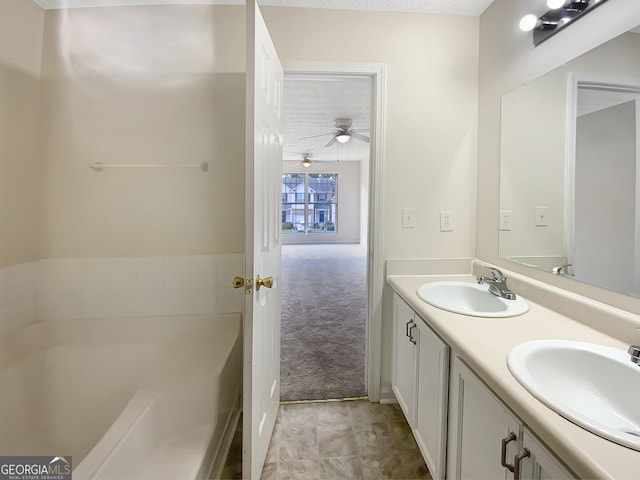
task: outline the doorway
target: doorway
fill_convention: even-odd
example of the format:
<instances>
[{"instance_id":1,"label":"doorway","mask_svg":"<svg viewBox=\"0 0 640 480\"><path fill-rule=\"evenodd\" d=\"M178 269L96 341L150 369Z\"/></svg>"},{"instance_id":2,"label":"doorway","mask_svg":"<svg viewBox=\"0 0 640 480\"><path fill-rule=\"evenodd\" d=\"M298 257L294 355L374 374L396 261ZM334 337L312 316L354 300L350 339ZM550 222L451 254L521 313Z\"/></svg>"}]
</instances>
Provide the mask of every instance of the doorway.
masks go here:
<instances>
[{"instance_id":1,"label":"doorway","mask_svg":"<svg viewBox=\"0 0 640 480\"><path fill-rule=\"evenodd\" d=\"M367 270L371 111L372 79L365 75L284 75L284 123L282 201L282 261L281 376L280 392L282 401L303 401L361 397L366 396Z\"/></svg>"},{"instance_id":2,"label":"doorway","mask_svg":"<svg viewBox=\"0 0 640 480\"><path fill-rule=\"evenodd\" d=\"M567 249L567 257L573 277L590 284L604 285L613 290L637 295L640 291L640 286L638 246L640 242L640 205L637 180L640 170L640 86L603 81L600 77L595 81L579 77L574 83L575 114L572 118L575 128L569 147L571 151L567 186L573 193L567 200L567 231L569 235Z\"/></svg>"}]
</instances>

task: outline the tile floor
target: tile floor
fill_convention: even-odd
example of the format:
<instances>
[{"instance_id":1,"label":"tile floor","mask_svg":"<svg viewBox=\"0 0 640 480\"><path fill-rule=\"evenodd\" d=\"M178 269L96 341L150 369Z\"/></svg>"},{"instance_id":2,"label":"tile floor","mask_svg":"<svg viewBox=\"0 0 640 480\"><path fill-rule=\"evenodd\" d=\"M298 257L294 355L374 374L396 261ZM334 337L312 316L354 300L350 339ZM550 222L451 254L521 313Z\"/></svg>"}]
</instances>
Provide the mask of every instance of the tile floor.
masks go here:
<instances>
[{"instance_id":1,"label":"tile floor","mask_svg":"<svg viewBox=\"0 0 640 480\"><path fill-rule=\"evenodd\" d=\"M355 401L306 403L281 405L262 475L262 480L302 479L306 480L353 479L431 479L408 425L398 405L382 405L363 400ZM241 446L235 440L223 475L224 479L241 478L241 470L239 466Z\"/></svg>"}]
</instances>

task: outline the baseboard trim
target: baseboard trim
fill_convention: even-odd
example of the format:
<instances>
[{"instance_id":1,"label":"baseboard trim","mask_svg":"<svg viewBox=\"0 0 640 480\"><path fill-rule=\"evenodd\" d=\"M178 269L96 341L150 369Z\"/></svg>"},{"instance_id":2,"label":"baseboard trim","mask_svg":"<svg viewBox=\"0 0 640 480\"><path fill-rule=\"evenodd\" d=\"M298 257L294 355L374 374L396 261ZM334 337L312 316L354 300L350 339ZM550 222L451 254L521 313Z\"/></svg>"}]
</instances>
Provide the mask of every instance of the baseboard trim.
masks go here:
<instances>
[{"instance_id":1,"label":"baseboard trim","mask_svg":"<svg viewBox=\"0 0 640 480\"><path fill-rule=\"evenodd\" d=\"M281 400L280 405L299 404L321 403L338 402L350 401L367 400L369 396L362 396L358 397L350 397L338 398L315 400L304 400L282 401Z\"/></svg>"},{"instance_id":2,"label":"baseboard trim","mask_svg":"<svg viewBox=\"0 0 640 480\"><path fill-rule=\"evenodd\" d=\"M392 387L382 387L380 390L380 395L379 402L382 404L394 404L398 403L396 398L391 388Z\"/></svg>"}]
</instances>

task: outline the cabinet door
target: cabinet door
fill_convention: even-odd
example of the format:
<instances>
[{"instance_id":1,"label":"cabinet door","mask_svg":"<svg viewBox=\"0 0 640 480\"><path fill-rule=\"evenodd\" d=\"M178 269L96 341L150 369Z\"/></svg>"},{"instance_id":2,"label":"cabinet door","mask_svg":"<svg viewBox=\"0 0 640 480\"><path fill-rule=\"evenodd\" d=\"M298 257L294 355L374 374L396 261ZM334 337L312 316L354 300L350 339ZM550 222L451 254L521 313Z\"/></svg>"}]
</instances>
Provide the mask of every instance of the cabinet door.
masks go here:
<instances>
[{"instance_id":1,"label":"cabinet door","mask_svg":"<svg viewBox=\"0 0 640 480\"><path fill-rule=\"evenodd\" d=\"M410 426L414 428L415 402L415 379L416 345L412 342L412 338L417 344L415 329L410 330L415 323L414 313L411 309L398 295L394 295L394 360L392 384L393 391L405 415Z\"/></svg>"},{"instance_id":2,"label":"cabinet door","mask_svg":"<svg viewBox=\"0 0 640 480\"><path fill-rule=\"evenodd\" d=\"M523 433L523 447L529 450L529 457L522 459L521 468L520 480L561 480L574 479L578 478L559 461L532 433L526 426Z\"/></svg>"},{"instance_id":3,"label":"cabinet door","mask_svg":"<svg viewBox=\"0 0 640 480\"><path fill-rule=\"evenodd\" d=\"M521 445L521 424L460 359L456 357L453 361L451 372L451 385L449 401L449 415L447 465L447 478L452 479L489 479L493 480L511 478L511 472L501 464L503 440L505 444L505 461L511 464Z\"/></svg>"},{"instance_id":4,"label":"cabinet door","mask_svg":"<svg viewBox=\"0 0 640 480\"><path fill-rule=\"evenodd\" d=\"M416 316L418 335L417 383L416 424L414 435L429 469L434 479L445 478L445 465L448 393L449 367L449 346L440 339L420 318Z\"/></svg>"}]
</instances>

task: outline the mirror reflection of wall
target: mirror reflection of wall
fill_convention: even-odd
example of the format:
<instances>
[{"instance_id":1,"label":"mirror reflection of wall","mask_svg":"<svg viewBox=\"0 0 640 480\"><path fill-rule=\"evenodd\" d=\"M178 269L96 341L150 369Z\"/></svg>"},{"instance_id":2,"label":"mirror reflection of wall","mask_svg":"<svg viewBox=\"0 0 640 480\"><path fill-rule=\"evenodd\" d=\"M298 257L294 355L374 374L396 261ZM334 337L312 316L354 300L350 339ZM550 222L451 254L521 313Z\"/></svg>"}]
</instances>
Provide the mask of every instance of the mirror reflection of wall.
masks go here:
<instances>
[{"instance_id":1,"label":"mirror reflection of wall","mask_svg":"<svg viewBox=\"0 0 640 480\"><path fill-rule=\"evenodd\" d=\"M578 84L575 144L574 197L573 209L568 208L568 218L573 217L573 246L568 245L568 262L572 264L572 271L576 278L589 283L606 285L613 290L633 293L640 296L637 279L636 256L640 256L640 250L636 251L636 235L640 233L637 223L637 164L639 159L636 147L637 137L636 102L640 89L633 93L613 86L593 88Z\"/></svg>"},{"instance_id":2,"label":"mirror reflection of wall","mask_svg":"<svg viewBox=\"0 0 640 480\"><path fill-rule=\"evenodd\" d=\"M502 106L500 214L500 254L502 258L547 271L566 264L573 264L561 271L564 276L612 290L640 296L640 235L640 194L636 195L640 168L636 168L640 151L640 135L635 135L640 123L640 109L635 100L640 88L640 29L635 29L600 46L503 97ZM608 84L616 85L614 89L603 86Z\"/></svg>"},{"instance_id":3,"label":"mirror reflection of wall","mask_svg":"<svg viewBox=\"0 0 640 480\"><path fill-rule=\"evenodd\" d=\"M502 111L501 162L501 210L510 212L510 225L501 225L500 240L500 256L504 258L550 271L553 266L566 263L564 226L565 195L564 190L565 168L564 160L566 139L566 71L557 70L542 77L513 93L503 97ZM545 213L545 220L536 222L536 210L542 208Z\"/></svg>"}]
</instances>

